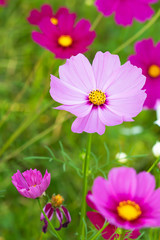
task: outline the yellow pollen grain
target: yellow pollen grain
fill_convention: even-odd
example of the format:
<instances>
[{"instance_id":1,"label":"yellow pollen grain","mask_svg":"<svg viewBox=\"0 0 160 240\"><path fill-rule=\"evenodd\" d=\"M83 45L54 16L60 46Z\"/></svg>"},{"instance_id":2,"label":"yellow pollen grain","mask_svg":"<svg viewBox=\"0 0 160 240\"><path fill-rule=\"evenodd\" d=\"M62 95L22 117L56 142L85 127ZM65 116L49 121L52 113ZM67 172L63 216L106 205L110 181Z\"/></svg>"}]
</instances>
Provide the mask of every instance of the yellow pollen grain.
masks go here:
<instances>
[{"instance_id":1,"label":"yellow pollen grain","mask_svg":"<svg viewBox=\"0 0 160 240\"><path fill-rule=\"evenodd\" d=\"M139 217L142 213L139 205L137 204L133 201L127 200L128 201L124 201L120 202L118 207L117 208L118 215L123 219L129 221L133 221L139 218Z\"/></svg>"},{"instance_id":2,"label":"yellow pollen grain","mask_svg":"<svg viewBox=\"0 0 160 240\"><path fill-rule=\"evenodd\" d=\"M57 25L58 25L58 19L54 17L53 16L50 20L52 24Z\"/></svg>"},{"instance_id":3,"label":"yellow pollen grain","mask_svg":"<svg viewBox=\"0 0 160 240\"><path fill-rule=\"evenodd\" d=\"M64 200L64 198L59 194L57 195L52 195L52 197L51 202L52 206L56 208L56 207L60 207L62 204Z\"/></svg>"},{"instance_id":4,"label":"yellow pollen grain","mask_svg":"<svg viewBox=\"0 0 160 240\"><path fill-rule=\"evenodd\" d=\"M73 41L74 40L70 37L72 36L67 35L63 35L59 37L58 40L58 44L62 46L63 47L68 47L72 45Z\"/></svg>"},{"instance_id":5,"label":"yellow pollen grain","mask_svg":"<svg viewBox=\"0 0 160 240\"><path fill-rule=\"evenodd\" d=\"M89 93L89 101L95 105L103 105L104 104L106 100L106 96L105 93L100 90L96 89L98 90L94 90Z\"/></svg>"},{"instance_id":6,"label":"yellow pollen grain","mask_svg":"<svg viewBox=\"0 0 160 240\"><path fill-rule=\"evenodd\" d=\"M160 67L157 65L151 65L148 70L148 74L152 77L155 78L160 76Z\"/></svg>"}]
</instances>

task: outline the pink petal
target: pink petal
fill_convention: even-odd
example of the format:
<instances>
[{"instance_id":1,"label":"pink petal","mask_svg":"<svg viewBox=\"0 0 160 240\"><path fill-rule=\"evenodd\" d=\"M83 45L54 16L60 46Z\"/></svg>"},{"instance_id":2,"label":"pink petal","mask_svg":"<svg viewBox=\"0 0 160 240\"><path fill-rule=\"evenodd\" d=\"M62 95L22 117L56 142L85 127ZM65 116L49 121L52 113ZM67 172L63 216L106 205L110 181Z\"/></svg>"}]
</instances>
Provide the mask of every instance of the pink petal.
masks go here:
<instances>
[{"instance_id":1,"label":"pink petal","mask_svg":"<svg viewBox=\"0 0 160 240\"><path fill-rule=\"evenodd\" d=\"M144 86L146 78L142 75L142 71L141 69L134 66L129 62L127 62L123 65L116 71L114 73L107 82L105 86L104 87L106 93L109 98L117 94L120 95L121 93L124 94L124 92L126 97L127 95L127 91L129 96L133 91L134 93L136 92L142 88Z\"/></svg>"},{"instance_id":2,"label":"pink petal","mask_svg":"<svg viewBox=\"0 0 160 240\"><path fill-rule=\"evenodd\" d=\"M69 112L75 115L76 116L81 118L87 115L88 115L92 108L92 104L83 103L83 104L67 105L62 105L58 107L55 108L55 109L68 111Z\"/></svg>"},{"instance_id":3,"label":"pink petal","mask_svg":"<svg viewBox=\"0 0 160 240\"><path fill-rule=\"evenodd\" d=\"M30 15L27 19L29 23L34 25L38 25L41 19L41 14L39 13L40 12L35 9L33 9L30 13Z\"/></svg>"},{"instance_id":4,"label":"pink petal","mask_svg":"<svg viewBox=\"0 0 160 240\"><path fill-rule=\"evenodd\" d=\"M86 103L86 94L82 91L80 89L76 88L68 83L57 78L52 75L51 76L51 85L50 94L51 96L54 100L63 104L69 105L80 104Z\"/></svg>"},{"instance_id":5,"label":"pink petal","mask_svg":"<svg viewBox=\"0 0 160 240\"><path fill-rule=\"evenodd\" d=\"M106 16L108 16L113 13L116 9L117 5L119 1L120 0L96 0L95 3L95 4L100 12L101 12Z\"/></svg>"},{"instance_id":6,"label":"pink petal","mask_svg":"<svg viewBox=\"0 0 160 240\"><path fill-rule=\"evenodd\" d=\"M106 125L108 126L112 126L121 124L123 121L123 119L121 115L118 115L108 109L108 107L104 105L101 109L101 107L98 108L98 112L100 120Z\"/></svg>"},{"instance_id":7,"label":"pink petal","mask_svg":"<svg viewBox=\"0 0 160 240\"><path fill-rule=\"evenodd\" d=\"M119 24L124 26L131 25L133 21L133 7L134 7L132 3L131 5L131 1L123 1L123 3L120 2L116 10L115 15L115 19L118 25Z\"/></svg>"},{"instance_id":8,"label":"pink petal","mask_svg":"<svg viewBox=\"0 0 160 240\"><path fill-rule=\"evenodd\" d=\"M104 134L105 130L105 125L101 122L99 118L97 109L93 107L90 113L86 116L82 118L77 118L73 123L71 128L73 132L80 133L84 131L89 133L93 133L96 132L100 135Z\"/></svg>"},{"instance_id":9,"label":"pink petal","mask_svg":"<svg viewBox=\"0 0 160 240\"><path fill-rule=\"evenodd\" d=\"M53 15L53 11L51 6L47 4L44 4L43 6L42 4L41 11L42 16L47 16L52 17Z\"/></svg>"},{"instance_id":10,"label":"pink petal","mask_svg":"<svg viewBox=\"0 0 160 240\"><path fill-rule=\"evenodd\" d=\"M146 20L151 18L154 13L154 12L151 7L147 4L142 2L138 2L136 3L135 1L134 5L133 12L134 17L140 21L144 22Z\"/></svg>"},{"instance_id":11,"label":"pink petal","mask_svg":"<svg viewBox=\"0 0 160 240\"><path fill-rule=\"evenodd\" d=\"M84 92L88 93L94 89L96 88L96 84L93 72L91 65L88 60L84 55L80 54L76 55L78 56L73 56L62 66L60 66L59 71L60 78L64 81L81 90Z\"/></svg>"},{"instance_id":12,"label":"pink petal","mask_svg":"<svg viewBox=\"0 0 160 240\"><path fill-rule=\"evenodd\" d=\"M93 63L92 65L96 81L96 89L99 89L103 91L105 85L108 80L108 79L112 74L115 71L120 67L120 61L118 55L113 55L108 52L103 53L101 52L97 52L93 61Z\"/></svg>"},{"instance_id":13,"label":"pink petal","mask_svg":"<svg viewBox=\"0 0 160 240\"><path fill-rule=\"evenodd\" d=\"M117 197L118 197L119 194L119 202L121 201L120 197L122 197L124 201L125 199L124 200L125 197L127 201L130 196L130 200L135 197L136 193L137 185L136 172L133 168L121 167L119 168L114 168L109 172L108 179L116 193ZM125 196L122 196L123 195Z\"/></svg>"}]
</instances>

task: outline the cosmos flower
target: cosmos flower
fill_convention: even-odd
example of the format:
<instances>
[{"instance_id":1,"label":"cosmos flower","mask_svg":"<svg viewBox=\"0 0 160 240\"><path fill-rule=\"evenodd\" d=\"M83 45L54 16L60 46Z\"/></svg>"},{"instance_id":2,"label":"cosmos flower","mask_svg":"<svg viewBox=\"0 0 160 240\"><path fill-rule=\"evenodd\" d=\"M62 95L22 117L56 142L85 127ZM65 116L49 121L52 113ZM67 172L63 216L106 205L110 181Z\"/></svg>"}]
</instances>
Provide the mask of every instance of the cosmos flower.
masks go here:
<instances>
[{"instance_id":1,"label":"cosmos flower","mask_svg":"<svg viewBox=\"0 0 160 240\"><path fill-rule=\"evenodd\" d=\"M50 183L51 177L50 173L47 172L47 169L43 179L41 172L36 169L33 170L31 169L21 173L18 169L17 171L12 177L12 182L13 184L17 189L20 194L25 197L34 199L41 196L45 191L48 187Z\"/></svg>"},{"instance_id":2,"label":"cosmos flower","mask_svg":"<svg viewBox=\"0 0 160 240\"><path fill-rule=\"evenodd\" d=\"M159 203L160 195L160 188L155 190L155 178L150 173L144 172L137 174L133 168L121 167L119 168L114 168L110 171L108 176L108 180L101 177L97 177L94 181L92 192L88 197L93 203L100 214L112 224L123 229L136 230L144 228L160 227L160 207Z\"/></svg>"},{"instance_id":3,"label":"cosmos flower","mask_svg":"<svg viewBox=\"0 0 160 240\"><path fill-rule=\"evenodd\" d=\"M66 228L71 221L71 217L68 210L62 205L63 201L64 201L63 197L59 194L57 195L53 195L51 201L45 205L44 209L43 209L49 220L50 220L50 222L53 217L55 211L56 215L56 216L60 224L59 228L55 228L56 230L60 230L62 227L65 228ZM47 231L48 223L43 214L42 212L41 215L40 220L43 221L44 219L44 225L42 229L42 230L45 234ZM63 213L66 219L67 220L63 223L62 224L63 218Z\"/></svg>"},{"instance_id":4,"label":"cosmos flower","mask_svg":"<svg viewBox=\"0 0 160 240\"><path fill-rule=\"evenodd\" d=\"M6 6L7 2L7 0L0 0L0 6Z\"/></svg>"},{"instance_id":5,"label":"cosmos flower","mask_svg":"<svg viewBox=\"0 0 160 240\"><path fill-rule=\"evenodd\" d=\"M158 44L154 46L153 40L151 39L147 39L136 43L135 48L136 54L129 57L130 62L134 65L141 68L142 69L142 73L146 76L146 83L144 87L146 89L147 97L144 106L150 109L156 109L157 101L160 100L160 42L158 42Z\"/></svg>"},{"instance_id":6,"label":"cosmos flower","mask_svg":"<svg viewBox=\"0 0 160 240\"><path fill-rule=\"evenodd\" d=\"M101 135L105 132L105 125L112 126L120 124L124 121L133 121L132 117L137 116L139 112L141 112L144 101L146 97L144 90L141 90L145 82L145 78L142 74L142 70L132 65L128 62L121 66L119 58L117 55L113 55L108 52L104 53L98 52L95 57L92 66L84 55L80 54L67 60L65 64L59 68L59 72L60 80L51 74L51 85L50 94L54 100L63 104L55 109L65 110L77 116L77 118L72 125L72 131L78 133L84 132L92 133L96 132Z\"/></svg>"},{"instance_id":7,"label":"cosmos flower","mask_svg":"<svg viewBox=\"0 0 160 240\"><path fill-rule=\"evenodd\" d=\"M87 215L89 219L92 223L98 230L102 228L105 223L105 219L97 210L95 205L94 204L90 199L89 197L92 195L90 190L87 195L86 199L88 206L96 211L91 211L87 212ZM116 232L117 228L117 227L111 224L109 224L102 232L102 237L107 240L112 240L119 239L120 235ZM141 233L137 230L135 230L131 232L128 232L125 234L126 238L123 240L127 240L128 239L127 237L129 237L129 239L137 239L140 235Z\"/></svg>"},{"instance_id":8,"label":"cosmos flower","mask_svg":"<svg viewBox=\"0 0 160 240\"><path fill-rule=\"evenodd\" d=\"M115 19L116 23L124 26L131 25L133 21L134 18L139 21L142 22L146 21L146 20L151 18L154 12L150 6L149 4L157 2L159 0L96 0L95 2L96 8L97 6L98 11L102 12L104 16L108 16L114 13L115 13Z\"/></svg>"},{"instance_id":9,"label":"cosmos flower","mask_svg":"<svg viewBox=\"0 0 160 240\"><path fill-rule=\"evenodd\" d=\"M51 23L55 25L59 25L58 24L59 17L66 14L76 16L76 14L70 14L68 9L64 7L59 8L57 12L55 14L53 11L51 6L47 4L45 4L41 6L41 11L39 12L38 10L34 9L31 11L29 17L27 19L30 24L35 25L39 25L42 20L46 18L50 18Z\"/></svg>"},{"instance_id":10,"label":"cosmos flower","mask_svg":"<svg viewBox=\"0 0 160 240\"><path fill-rule=\"evenodd\" d=\"M39 26L42 33L36 32L37 31L32 32L32 36L33 40L41 46L54 53L57 59L58 58L65 59L77 54L86 52L88 50L88 46L92 43L96 35L95 36L95 31L90 30L91 26L90 22L84 19L80 20L75 26L75 21L76 15L74 14L64 14L59 17L58 22L58 27L51 22L49 17L48 19L47 17L40 22Z\"/></svg>"}]
</instances>

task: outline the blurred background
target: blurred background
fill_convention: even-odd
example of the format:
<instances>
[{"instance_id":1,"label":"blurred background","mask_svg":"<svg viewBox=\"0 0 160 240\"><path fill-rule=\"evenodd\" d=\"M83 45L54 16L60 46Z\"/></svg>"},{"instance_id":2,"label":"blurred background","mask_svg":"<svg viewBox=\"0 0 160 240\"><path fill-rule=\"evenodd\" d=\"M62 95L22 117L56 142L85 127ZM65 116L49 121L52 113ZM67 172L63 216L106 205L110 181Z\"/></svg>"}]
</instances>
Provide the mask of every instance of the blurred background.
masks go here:
<instances>
[{"instance_id":1,"label":"blurred background","mask_svg":"<svg viewBox=\"0 0 160 240\"><path fill-rule=\"evenodd\" d=\"M25 0L8 0L8 6L0 9L0 123L0 240L17 240L54 239L50 232L46 234L41 234L42 222L39 221L40 215L40 211L36 201L22 197L11 183L11 177L17 170L24 171L31 168L37 168L44 174L46 169L52 174L52 180L50 186L46 192L50 195L60 193L65 199L65 204L69 210L73 220L67 229L61 230L60 234L65 239L76 239L76 231L78 230L82 191L82 169L85 153L87 138L87 133L77 134L71 132L71 125L75 117L68 113L61 111L54 110L53 107L59 105L51 99L49 94L50 82L50 74L57 74L59 65L64 64L63 60L55 59L53 54L42 48L32 41L31 36L31 31L39 28L29 24L26 19L33 8L39 8L42 4L47 3L52 5L54 12L61 6L65 6L69 8L71 12L76 12L78 20L82 18L87 18L92 24L98 15L93 0L52 0L48 1L36 0L31 1ZM135 122L129 123L125 123L119 126L111 127L107 127L104 135L93 134L91 162L91 167L88 190L92 187L93 180L97 175L107 176L108 171L113 167L123 165L132 166L138 171L147 170L151 165L155 159L152 153L152 147L160 137L160 128L152 123L156 120L156 113L153 111L143 111L135 118ZM112 17L102 19L99 25L95 29L97 36L89 51L85 55L92 61L97 50L113 52L120 45L142 28L144 24L135 21L132 27L123 27L116 25L113 15ZM160 18L154 25L141 36L138 40L152 37L156 43L160 40ZM134 42L120 52L119 55L122 63L126 62L128 56L134 52ZM159 230L143 230L140 232L148 232L140 238L147 240L159 240ZM117 152L125 152L128 156L125 163L119 162L116 158ZM157 185L160 184L160 176L158 168L154 170L157 177ZM152 6L157 11L160 7L160 2ZM94 228L88 220L88 229L92 231Z\"/></svg>"}]
</instances>

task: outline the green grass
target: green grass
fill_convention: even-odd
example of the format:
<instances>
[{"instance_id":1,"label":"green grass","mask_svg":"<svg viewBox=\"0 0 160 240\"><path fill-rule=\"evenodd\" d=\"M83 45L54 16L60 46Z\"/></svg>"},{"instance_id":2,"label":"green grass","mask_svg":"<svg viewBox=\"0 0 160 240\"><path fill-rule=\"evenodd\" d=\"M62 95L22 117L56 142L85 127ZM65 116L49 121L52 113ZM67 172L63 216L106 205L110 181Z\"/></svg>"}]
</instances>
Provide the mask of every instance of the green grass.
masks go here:
<instances>
[{"instance_id":1,"label":"green grass","mask_svg":"<svg viewBox=\"0 0 160 240\"><path fill-rule=\"evenodd\" d=\"M36 27L29 25L26 18L32 8L39 8L44 2L52 4L55 11L61 6L65 6L69 7L71 11L77 13L78 19L87 18L93 23L98 15L92 1L72 0L63 0L48 1L36 0L32 1L24 0L10 0L7 8L0 8L0 50L1 54L0 75L0 191L0 240L29 240L54 239L49 230L47 234L41 234L40 210L36 201L21 197L11 182L11 177L18 169L22 171L32 168L40 169L43 174L46 168L52 175L52 179L51 184L47 191L48 194L59 193L65 198L65 204L71 213L72 221L68 228L61 230L60 234L65 240L72 239L77 239L77 234L80 218L80 214L82 191L82 167L85 153L87 137L87 133L79 134L71 133L71 125L74 119L74 116L53 109L52 107L57 105L51 98L49 94L50 78L50 74L57 74L58 66L64 63L64 61L54 59L54 55L34 43L31 38L31 33ZM122 151L127 153L129 157L128 161L125 165L134 167L138 171L147 170L155 160L151 152L152 147L159 138L160 134L160 128L152 123L156 120L156 115L154 111L143 111L135 118L135 122L131 123L125 123L119 126L111 127L107 127L104 135L93 134L92 147L91 164L88 189L91 189L94 178L99 175L106 176L111 168L120 165L115 158L116 153ZM144 25L134 21L133 26L125 28L116 25L112 16L108 18L103 18L96 29L97 37L87 53L85 55L92 61L95 54L98 50L114 52L116 48L139 31ZM156 23L136 40L152 37L156 42L160 40L159 36L160 22L160 18ZM128 56L134 52L134 42L118 53L123 64L126 61ZM141 239L148 240L158 240L159 230L142 230L144 234ZM143 130L141 134L128 136L123 134L124 128L131 128L135 126L142 126ZM154 169L157 180L157 187L160 183L160 174L158 169ZM88 230L95 233L95 229L87 219ZM160 7L160 3L154 5L156 12ZM53 152L54 156L50 154Z\"/></svg>"}]
</instances>

